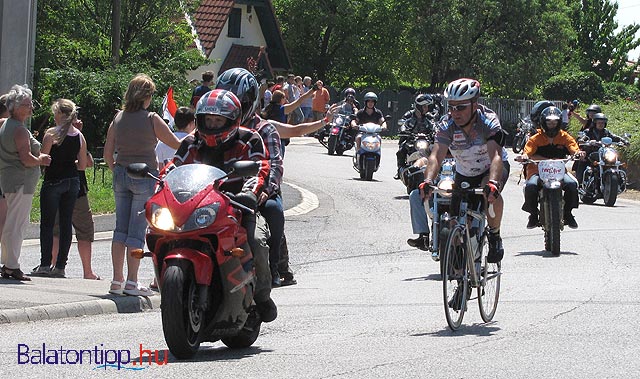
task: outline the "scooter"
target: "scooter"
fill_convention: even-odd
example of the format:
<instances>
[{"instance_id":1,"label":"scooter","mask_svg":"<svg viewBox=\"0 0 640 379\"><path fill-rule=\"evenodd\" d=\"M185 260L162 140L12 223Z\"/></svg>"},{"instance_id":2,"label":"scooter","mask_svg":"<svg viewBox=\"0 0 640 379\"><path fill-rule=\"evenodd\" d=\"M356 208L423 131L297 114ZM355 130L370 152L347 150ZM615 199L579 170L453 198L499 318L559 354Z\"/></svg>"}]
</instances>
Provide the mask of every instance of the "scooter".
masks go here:
<instances>
[{"instance_id":1,"label":"scooter","mask_svg":"<svg viewBox=\"0 0 640 379\"><path fill-rule=\"evenodd\" d=\"M135 257L151 256L162 299L161 308L162 325L166 342L172 354L179 359L187 359L194 356L202 342L220 340L229 348L246 348L255 342L260 331L261 321L253 300L256 279L252 254L247 242L247 232L241 225L243 212L253 213L252 209L232 199L233 194L224 194L219 187L229 177L255 176L259 168L256 162L250 161L235 162L229 174L215 167L202 164L191 164L180 166L172 170L162 179L153 176L145 163L130 164L127 168L128 175L135 178L152 177L158 181L157 191L145 204L145 214L149 224L145 241L151 252L145 253L141 250L135 252Z\"/></svg>"},{"instance_id":2,"label":"scooter","mask_svg":"<svg viewBox=\"0 0 640 379\"><path fill-rule=\"evenodd\" d=\"M379 134L382 130L381 126L375 123L368 123L358 126L361 134L361 141L360 146L353 159L353 167L359 173L362 180L371 181L373 177L373 173L378 170L381 156L381 138Z\"/></svg>"}]
</instances>

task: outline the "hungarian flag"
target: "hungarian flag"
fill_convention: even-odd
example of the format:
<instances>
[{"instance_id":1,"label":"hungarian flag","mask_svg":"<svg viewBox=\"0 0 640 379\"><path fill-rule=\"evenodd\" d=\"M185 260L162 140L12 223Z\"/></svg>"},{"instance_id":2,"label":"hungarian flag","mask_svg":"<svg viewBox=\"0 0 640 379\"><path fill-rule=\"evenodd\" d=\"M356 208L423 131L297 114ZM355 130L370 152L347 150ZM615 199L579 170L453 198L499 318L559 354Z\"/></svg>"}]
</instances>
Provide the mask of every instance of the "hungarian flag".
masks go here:
<instances>
[{"instance_id":1,"label":"hungarian flag","mask_svg":"<svg viewBox=\"0 0 640 379\"><path fill-rule=\"evenodd\" d=\"M173 97L173 88L169 87L168 91L163 100L162 109L163 119L168 121L169 126L173 129L174 123L174 117L178 107Z\"/></svg>"}]
</instances>

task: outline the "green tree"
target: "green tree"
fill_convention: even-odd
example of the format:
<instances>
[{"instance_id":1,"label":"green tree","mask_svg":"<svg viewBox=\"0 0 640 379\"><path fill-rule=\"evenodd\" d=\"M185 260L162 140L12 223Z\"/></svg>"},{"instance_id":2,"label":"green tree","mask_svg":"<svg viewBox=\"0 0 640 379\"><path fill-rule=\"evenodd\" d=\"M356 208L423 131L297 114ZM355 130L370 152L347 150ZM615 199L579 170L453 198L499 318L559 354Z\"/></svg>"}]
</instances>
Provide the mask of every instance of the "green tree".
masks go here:
<instances>
[{"instance_id":1,"label":"green tree","mask_svg":"<svg viewBox=\"0 0 640 379\"><path fill-rule=\"evenodd\" d=\"M634 24L626 26L616 33L618 25L615 19L618 9L618 4L607 0L576 0L573 7L578 10L572 20L577 34L577 43L579 64L582 70L595 72L606 81L630 80L629 72L634 67L627 67L627 57L629 52L640 45L640 39L635 37L636 32L640 29L640 25Z\"/></svg>"}]
</instances>

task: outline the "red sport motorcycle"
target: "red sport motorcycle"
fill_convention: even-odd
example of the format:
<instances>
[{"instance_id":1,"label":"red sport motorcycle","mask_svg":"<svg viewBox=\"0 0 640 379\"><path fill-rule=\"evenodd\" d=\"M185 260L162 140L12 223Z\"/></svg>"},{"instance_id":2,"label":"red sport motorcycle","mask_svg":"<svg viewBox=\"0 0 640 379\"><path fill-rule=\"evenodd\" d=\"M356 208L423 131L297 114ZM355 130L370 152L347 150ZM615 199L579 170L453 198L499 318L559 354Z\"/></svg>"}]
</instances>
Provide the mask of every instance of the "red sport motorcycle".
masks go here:
<instances>
[{"instance_id":1,"label":"red sport motorcycle","mask_svg":"<svg viewBox=\"0 0 640 379\"><path fill-rule=\"evenodd\" d=\"M229 348L244 348L252 345L258 337L261 321L253 299L256 280L252 254L247 242L247 232L241 225L243 213L254 211L232 199L233 195L222 192L219 187L226 180L232 177L255 176L258 171L258 163L251 161L235 162L229 174L215 167L202 164L191 164L180 166L172 170L162 179L154 177L145 163L134 163L127 167L128 176L137 178L152 177L158 181L157 191L145 204L146 217L149 224L146 239L150 252L137 251L137 257L151 256L162 299L161 313L164 336L171 353L179 359L188 359L195 355L201 342L221 340Z\"/></svg>"}]
</instances>

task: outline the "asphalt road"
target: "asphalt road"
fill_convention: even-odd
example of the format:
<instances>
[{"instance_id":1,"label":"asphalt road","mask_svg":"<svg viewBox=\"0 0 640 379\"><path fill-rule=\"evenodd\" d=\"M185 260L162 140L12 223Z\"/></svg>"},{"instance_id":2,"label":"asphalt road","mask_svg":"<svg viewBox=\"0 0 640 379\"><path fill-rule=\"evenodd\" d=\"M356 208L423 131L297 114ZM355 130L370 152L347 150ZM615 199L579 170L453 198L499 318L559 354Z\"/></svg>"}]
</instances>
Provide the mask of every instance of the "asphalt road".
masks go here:
<instances>
[{"instance_id":1,"label":"asphalt road","mask_svg":"<svg viewBox=\"0 0 640 379\"><path fill-rule=\"evenodd\" d=\"M468 378L475 377L508 378L635 378L640 371L638 340L640 342L639 247L640 204L622 199L613 209L600 205L582 206L574 213L581 228L562 232L562 254L557 258L544 251L542 231L525 229L526 214L519 210L523 194L514 177L504 190L507 205L501 229L506 251L500 303L494 321L484 325L472 301L460 331L450 332L444 318L438 265L423 252L408 247L405 240L411 236L407 196L399 182L392 179L395 169L395 143L384 143L382 165L373 182L361 182L351 166L351 157L328 156L320 145L296 140L288 147L285 162L285 180L315 193L320 207L308 213L287 217L286 231L298 285L273 290L273 296L279 307L279 318L272 323L263 325L261 336L251 349L232 351L217 342L204 344L194 360L181 362L168 355L166 365L148 367L133 374L112 368L93 370L97 364L57 365L19 364L18 348L38 349L44 342L56 349L123 349L138 359L140 343L144 349L159 350L162 362L165 345L158 311L135 314L122 314L5 325L0 336L0 368L15 375L46 376L116 376L133 375L145 377L193 376L259 378ZM109 269L108 241L93 244L101 271ZM141 278L151 278L149 262L141 267ZM35 250L25 254L25 266L37 258Z\"/></svg>"}]
</instances>

